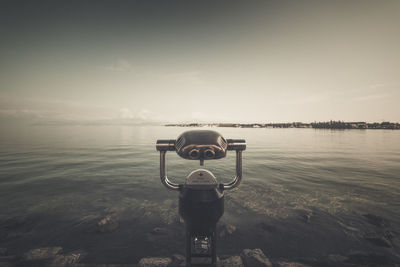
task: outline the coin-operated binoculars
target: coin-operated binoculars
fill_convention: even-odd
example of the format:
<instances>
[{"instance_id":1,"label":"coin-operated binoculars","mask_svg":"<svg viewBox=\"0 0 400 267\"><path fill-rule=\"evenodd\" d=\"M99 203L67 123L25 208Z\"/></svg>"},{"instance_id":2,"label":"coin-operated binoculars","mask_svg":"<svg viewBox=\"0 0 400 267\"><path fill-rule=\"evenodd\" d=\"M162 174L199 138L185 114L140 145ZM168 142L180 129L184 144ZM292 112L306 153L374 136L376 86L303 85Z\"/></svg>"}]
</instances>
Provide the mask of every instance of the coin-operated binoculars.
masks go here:
<instances>
[{"instance_id":1,"label":"coin-operated binoculars","mask_svg":"<svg viewBox=\"0 0 400 267\"><path fill-rule=\"evenodd\" d=\"M219 133L209 130L193 130L182 133L176 140L157 140L156 148L160 153L160 177L163 184L169 189L180 191L179 200L179 214L184 219L186 226L186 258L187 266L201 265L216 266L216 224L224 212L224 190L236 188L240 183L242 178L242 151L246 149L246 142L242 139L225 139ZM236 151L236 174L233 180L228 183L218 183L214 175L209 171L205 169L197 169L189 174L184 184L175 184L168 179L166 169L166 155L167 151L175 151L180 156L185 159L194 160L200 160L200 165L203 166L205 160L211 160L224 158L228 150L232 150Z\"/></svg>"}]
</instances>

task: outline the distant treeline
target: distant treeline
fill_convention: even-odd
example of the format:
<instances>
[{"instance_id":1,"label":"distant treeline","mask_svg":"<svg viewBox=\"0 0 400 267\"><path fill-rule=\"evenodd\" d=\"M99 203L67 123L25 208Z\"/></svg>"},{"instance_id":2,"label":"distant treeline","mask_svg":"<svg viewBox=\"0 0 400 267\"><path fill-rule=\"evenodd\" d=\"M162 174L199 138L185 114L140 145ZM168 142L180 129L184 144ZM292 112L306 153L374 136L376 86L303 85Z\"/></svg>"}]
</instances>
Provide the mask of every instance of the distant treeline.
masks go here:
<instances>
[{"instance_id":1,"label":"distant treeline","mask_svg":"<svg viewBox=\"0 0 400 267\"><path fill-rule=\"evenodd\" d=\"M377 122L372 123L360 122L354 122L334 121L331 121L327 122L317 122L311 123L311 127L314 128L335 129L400 129L400 124L398 123L384 122L379 123Z\"/></svg>"},{"instance_id":2,"label":"distant treeline","mask_svg":"<svg viewBox=\"0 0 400 267\"><path fill-rule=\"evenodd\" d=\"M251 123L247 124L239 123L192 123L172 124L168 124L164 126L174 127L172 126L179 127L224 127L247 128L305 128L328 129L400 129L400 123L384 122L379 123L377 122L372 123L362 122L355 122L333 121L329 121L327 122L322 122L304 123L300 122L284 123Z\"/></svg>"}]
</instances>

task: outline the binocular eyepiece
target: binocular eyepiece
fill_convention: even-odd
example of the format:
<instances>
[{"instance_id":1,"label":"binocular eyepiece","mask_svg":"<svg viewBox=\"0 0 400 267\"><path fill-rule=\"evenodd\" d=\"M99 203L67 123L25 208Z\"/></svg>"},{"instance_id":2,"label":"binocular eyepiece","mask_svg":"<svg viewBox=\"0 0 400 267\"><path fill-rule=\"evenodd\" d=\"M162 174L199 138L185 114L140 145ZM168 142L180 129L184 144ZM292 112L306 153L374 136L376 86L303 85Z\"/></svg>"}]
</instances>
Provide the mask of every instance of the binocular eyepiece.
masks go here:
<instances>
[{"instance_id":1,"label":"binocular eyepiece","mask_svg":"<svg viewBox=\"0 0 400 267\"><path fill-rule=\"evenodd\" d=\"M185 132L179 136L175 141L174 139L168 140L158 140L155 148L159 151L175 151L181 158L192 160L201 160L199 161L207 160L224 158L228 150L246 150L246 144L244 139L225 139L218 132L209 130L194 130Z\"/></svg>"}]
</instances>

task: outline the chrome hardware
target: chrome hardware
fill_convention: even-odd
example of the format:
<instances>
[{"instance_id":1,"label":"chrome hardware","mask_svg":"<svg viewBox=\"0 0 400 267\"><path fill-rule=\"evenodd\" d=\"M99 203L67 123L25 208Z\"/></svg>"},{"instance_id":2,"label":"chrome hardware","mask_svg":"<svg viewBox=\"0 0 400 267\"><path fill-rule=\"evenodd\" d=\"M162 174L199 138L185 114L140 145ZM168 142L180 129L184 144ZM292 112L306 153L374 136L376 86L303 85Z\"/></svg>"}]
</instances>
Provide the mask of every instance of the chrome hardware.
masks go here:
<instances>
[{"instance_id":1,"label":"chrome hardware","mask_svg":"<svg viewBox=\"0 0 400 267\"><path fill-rule=\"evenodd\" d=\"M161 150L160 153L160 175L161 181L164 185L166 187L169 189L174 190L179 190L180 186L179 184L174 183L169 180L167 176L166 165L166 152L168 151Z\"/></svg>"},{"instance_id":2,"label":"chrome hardware","mask_svg":"<svg viewBox=\"0 0 400 267\"><path fill-rule=\"evenodd\" d=\"M235 176L232 182L221 184L222 188L227 190L235 188L240 184L242 177L242 151L246 149L246 143L244 139L225 139L217 132L209 130L195 130L185 132L178 137L177 140L172 139L168 140L157 140L156 148L160 153L160 177L162 182L168 189L177 190L184 185L180 185L172 182L168 179L166 167L166 151L176 151L177 154L183 158L193 160L200 160L200 165L203 165L205 159L206 160L225 158L227 151L234 150L236 151L236 161Z\"/></svg>"},{"instance_id":3,"label":"chrome hardware","mask_svg":"<svg viewBox=\"0 0 400 267\"><path fill-rule=\"evenodd\" d=\"M235 178L231 182L224 184L223 183L223 188L226 190L232 189L238 186L240 183L242 179L242 150L236 150L236 173Z\"/></svg>"}]
</instances>

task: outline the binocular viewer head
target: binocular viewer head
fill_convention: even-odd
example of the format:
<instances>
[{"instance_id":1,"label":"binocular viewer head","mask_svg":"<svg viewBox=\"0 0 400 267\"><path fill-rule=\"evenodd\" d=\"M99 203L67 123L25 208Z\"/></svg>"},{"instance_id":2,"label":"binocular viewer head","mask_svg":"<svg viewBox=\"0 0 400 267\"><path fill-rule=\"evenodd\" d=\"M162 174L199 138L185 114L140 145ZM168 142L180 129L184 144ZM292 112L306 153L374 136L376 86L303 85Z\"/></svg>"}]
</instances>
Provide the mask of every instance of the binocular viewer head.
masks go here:
<instances>
[{"instance_id":1,"label":"binocular viewer head","mask_svg":"<svg viewBox=\"0 0 400 267\"><path fill-rule=\"evenodd\" d=\"M176 140L172 139L168 140L158 140L155 148L159 151L175 151L181 157L185 159L196 160L207 160L224 158L228 150L242 151L246 149L246 142L242 139L225 139L222 135L215 131L209 130L194 130L190 131L187 131L181 134Z\"/></svg>"},{"instance_id":2,"label":"binocular viewer head","mask_svg":"<svg viewBox=\"0 0 400 267\"><path fill-rule=\"evenodd\" d=\"M225 189L231 189L238 186L242 177L242 151L246 149L246 143L244 139L225 139L222 135L215 131L209 130L193 130L191 131L187 131L180 135L177 139L157 140L156 148L160 153L160 177L162 182L168 189L179 190L181 189L183 185L175 184L168 179L166 169L166 153L169 151L175 151L181 158L192 160L200 160L200 165L203 165L204 160L220 159L225 157L228 150L236 150L236 174L234 179L232 182L225 184L221 184L221 187ZM195 172L189 180L196 180L195 175L201 172Z\"/></svg>"}]
</instances>

